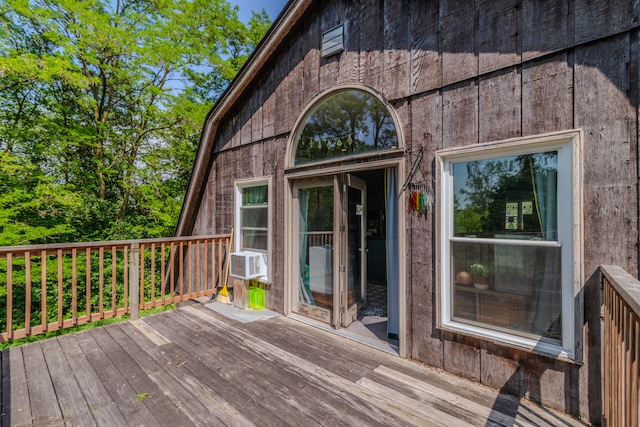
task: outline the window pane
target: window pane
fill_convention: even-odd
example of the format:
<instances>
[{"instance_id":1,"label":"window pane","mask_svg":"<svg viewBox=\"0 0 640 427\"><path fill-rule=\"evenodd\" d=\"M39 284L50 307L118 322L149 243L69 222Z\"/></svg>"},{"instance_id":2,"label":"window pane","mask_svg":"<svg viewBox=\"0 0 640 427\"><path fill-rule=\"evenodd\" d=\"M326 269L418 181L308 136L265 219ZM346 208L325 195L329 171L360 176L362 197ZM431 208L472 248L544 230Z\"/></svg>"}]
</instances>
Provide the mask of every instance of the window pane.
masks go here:
<instances>
[{"instance_id":1,"label":"window pane","mask_svg":"<svg viewBox=\"0 0 640 427\"><path fill-rule=\"evenodd\" d=\"M242 236L243 238L243 249L252 249L256 250L267 251L268 247L267 242L267 234L268 234L266 230L243 230Z\"/></svg>"},{"instance_id":2,"label":"window pane","mask_svg":"<svg viewBox=\"0 0 640 427\"><path fill-rule=\"evenodd\" d=\"M453 165L454 207L454 236L511 239L557 240L557 185L558 153L554 151L548 152L455 163Z\"/></svg>"},{"instance_id":3,"label":"window pane","mask_svg":"<svg viewBox=\"0 0 640 427\"><path fill-rule=\"evenodd\" d=\"M241 211L241 221L242 227L251 227L268 228L268 209L265 205L264 207L254 208L243 208Z\"/></svg>"},{"instance_id":4,"label":"window pane","mask_svg":"<svg viewBox=\"0 0 640 427\"><path fill-rule=\"evenodd\" d=\"M510 333L516 332L543 337L550 341L559 343L561 339L561 311L562 305L561 282L560 247L552 247L494 244L484 244L469 242L451 242L452 277L456 278L452 292L452 306L453 320L501 329L505 329Z\"/></svg>"},{"instance_id":5,"label":"window pane","mask_svg":"<svg viewBox=\"0 0 640 427\"><path fill-rule=\"evenodd\" d=\"M356 90L348 90L339 92L324 100L305 122L297 144L294 163L298 165L340 157L355 155L374 151L387 150L398 146L398 136L392 117L384 104L378 99L367 92Z\"/></svg>"},{"instance_id":6,"label":"window pane","mask_svg":"<svg viewBox=\"0 0 640 427\"><path fill-rule=\"evenodd\" d=\"M259 205L267 205L268 201L268 185L261 185L263 186L248 187L242 189L242 206Z\"/></svg>"}]
</instances>

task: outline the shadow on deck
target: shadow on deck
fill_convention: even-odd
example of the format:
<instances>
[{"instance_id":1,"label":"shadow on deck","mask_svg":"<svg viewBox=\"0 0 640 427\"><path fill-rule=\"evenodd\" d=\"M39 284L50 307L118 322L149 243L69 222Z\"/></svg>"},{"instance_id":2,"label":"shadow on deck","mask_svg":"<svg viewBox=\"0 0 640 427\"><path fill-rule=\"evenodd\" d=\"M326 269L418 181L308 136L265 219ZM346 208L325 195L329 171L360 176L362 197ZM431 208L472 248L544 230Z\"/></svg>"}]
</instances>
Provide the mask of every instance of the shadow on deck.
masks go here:
<instances>
[{"instance_id":1,"label":"shadow on deck","mask_svg":"<svg viewBox=\"0 0 640 427\"><path fill-rule=\"evenodd\" d=\"M210 425L311 426L356 425L360 426L437 425L451 426L520 425L583 425L578 421L475 383L394 356L283 316L244 322L230 319L196 302L176 310L146 317L142 320L120 323L15 347L1 353L1 426L37 425L56 426L126 425L163 426Z\"/></svg>"}]
</instances>

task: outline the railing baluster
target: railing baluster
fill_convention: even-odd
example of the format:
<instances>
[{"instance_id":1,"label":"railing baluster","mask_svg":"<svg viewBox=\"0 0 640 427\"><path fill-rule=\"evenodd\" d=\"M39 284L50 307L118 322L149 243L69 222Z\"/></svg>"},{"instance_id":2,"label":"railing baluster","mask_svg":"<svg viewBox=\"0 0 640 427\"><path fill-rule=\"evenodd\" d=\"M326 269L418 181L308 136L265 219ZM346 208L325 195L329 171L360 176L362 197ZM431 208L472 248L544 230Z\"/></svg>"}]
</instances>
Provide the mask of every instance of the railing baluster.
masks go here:
<instances>
[{"instance_id":1,"label":"railing baluster","mask_svg":"<svg viewBox=\"0 0 640 427\"><path fill-rule=\"evenodd\" d=\"M161 257L161 281L162 279L161 286L161 304L163 307L166 303L165 302L166 281L165 260L165 255L166 247L164 242L162 242L161 245L160 249Z\"/></svg>"},{"instance_id":2,"label":"railing baluster","mask_svg":"<svg viewBox=\"0 0 640 427\"><path fill-rule=\"evenodd\" d=\"M139 275L140 249L138 243L133 243L131 246L129 275L130 295L130 318L134 320L138 319L139 306L140 302L139 297L139 288L140 279Z\"/></svg>"},{"instance_id":3,"label":"railing baluster","mask_svg":"<svg viewBox=\"0 0 640 427\"><path fill-rule=\"evenodd\" d=\"M57 315L58 319L58 329L62 329L63 323L63 257L62 250L58 248L57 255L57 263L58 289L58 311Z\"/></svg>"},{"instance_id":4,"label":"railing baluster","mask_svg":"<svg viewBox=\"0 0 640 427\"><path fill-rule=\"evenodd\" d=\"M129 252L127 246L124 246L123 251L123 279L124 283L123 290L123 307L124 313L129 313L129 303L128 299L129 295L129 263L130 261L128 257Z\"/></svg>"},{"instance_id":5,"label":"railing baluster","mask_svg":"<svg viewBox=\"0 0 640 427\"><path fill-rule=\"evenodd\" d=\"M170 280L170 291L171 303L175 302L175 272L176 274L175 267L175 243L171 241L170 246L169 256Z\"/></svg>"},{"instance_id":6,"label":"railing baluster","mask_svg":"<svg viewBox=\"0 0 640 427\"><path fill-rule=\"evenodd\" d=\"M139 267L140 271L139 282L139 299L138 301L139 309L145 309L145 268L144 264L145 250L145 245L141 243L140 248L140 256Z\"/></svg>"},{"instance_id":7,"label":"railing baluster","mask_svg":"<svg viewBox=\"0 0 640 427\"><path fill-rule=\"evenodd\" d=\"M99 249L99 318L104 320L104 248L102 245Z\"/></svg>"},{"instance_id":8,"label":"railing baluster","mask_svg":"<svg viewBox=\"0 0 640 427\"><path fill-rule=\"evenodd\" d=\"M24 254L25 260L25 333L28 337L31 333L31 258L30 251L26 251Z\"/></svg>"},{"instance_id":9,"label":"railing baluster","mask_svg":"<svg viewBox=\"0 0 640 427\"><path fill-rule=\"evenodd\" d=\"M183 278L184 274L184 242L181 241L179 244L179 278L180 300L181 302L184 298L185 290L184 286L184 282Z\"/></svg>"},{"instance_id":10,"label":"railing baluster","mask_svg":"<svg viewBox=\"0 0 640 427\"><path fill-rule=\"evenodd\" d=\"M77 325L77 249L73 247L72 252L72 321L73 325Z\"/></svg>"},{"instance_id":11,"label":"railing baluster","mask_svg":"<svg viewBox=\"0 0 640 427\"><path fill-rule=\"evenodd\" d=\"M91 321L91 316L92 312L91 305L91 249L86 247L85 252L86 259L85 260L85 269L86 267L85 276L85 284L86 312L87 322Z\"/></svg>"},{"instance_id":12,"label":"railing baluster","mask_svg":"<svg viewBox=\"0 0 640 427\"><path fill-rule=\"evenodd\" d=\"M117 248L114 246L111 247L112 265L112 315L113 317L117 316Z\"/></svg>"},{"instance_id":13,"label":"railing baluster","mask_svg":"<svg viewBox=\"0 0 640 427\"><path fill-rule=\"evenodd\" d=\"M188 290L187 294L189 298L191 298L192 290L192 282L193 284L192 275L192 269L193 265L192 256L192 242L190 241L188 242L187 261L187 269L188 267L187 274L188 274L187 278Z\"/></svg>"},{"instance_id":14,"label":"railing baluster","mask_svg":"<svg viewBox=\"0 0 640 427\"><path fill-rule=\"evenodd\" d=\"M151 246L151 306L155 308L155 271L156 267L155 260L155 256L156 248L155 243L152 243Z\"/></svg>"},{"instance_id":15,"label":"railing baluster","mask_svg":"<svg viewBox=\"0 0 640 427\"><path fill-rule=\"evenodd\" d=\"M41 324L44 332L48 331L47 310L47 251L42 249L41 254Z\"/></svg>"},{"instance_id":16,"label":"railing baluster","mask_svg":"<svg viewBox=\"0 0 640 427\"><path fill-rule=\"evenodd\" d=\"M7 301L6 308L6 327L7 335L11 340L13 337L13 327L12 323L13 321L12 317L13 307L13 263L12 258L14 254L8 253L6 257L7 261L7 292L6 297Z\"/></svg>"}]
</instances>

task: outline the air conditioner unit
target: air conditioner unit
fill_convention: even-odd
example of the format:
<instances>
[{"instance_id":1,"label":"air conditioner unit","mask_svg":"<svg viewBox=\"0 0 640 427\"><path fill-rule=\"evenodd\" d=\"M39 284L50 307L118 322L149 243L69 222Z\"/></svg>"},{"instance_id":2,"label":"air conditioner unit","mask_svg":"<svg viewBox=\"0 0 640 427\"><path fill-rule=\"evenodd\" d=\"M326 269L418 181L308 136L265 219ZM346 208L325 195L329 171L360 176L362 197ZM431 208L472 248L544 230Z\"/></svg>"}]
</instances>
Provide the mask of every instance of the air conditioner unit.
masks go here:
<instances>
[{"instance_id":1,"label":"air conditioner unit","mask_svg":"<svg viewBox=\"0 0 640 427\"><path fill-rule=\"evenodd\" d=\"M249 251L242 251L240 252L231 253L230 264L230 275L245 280L256 278L267 275L267 264L266 260L267 254Z\"/></svg>"}]
</instances>

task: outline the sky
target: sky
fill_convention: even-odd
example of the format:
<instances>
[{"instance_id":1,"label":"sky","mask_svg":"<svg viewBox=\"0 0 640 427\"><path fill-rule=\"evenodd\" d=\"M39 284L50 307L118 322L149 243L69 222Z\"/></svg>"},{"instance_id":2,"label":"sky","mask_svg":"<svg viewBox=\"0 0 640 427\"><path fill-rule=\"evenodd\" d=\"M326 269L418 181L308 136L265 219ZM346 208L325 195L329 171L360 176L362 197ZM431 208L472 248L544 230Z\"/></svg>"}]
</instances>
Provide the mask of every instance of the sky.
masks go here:
<instances>
[{"instance_id":1,"label":"sky","mask_svg":"<svg viewBox=\"0 0 640 427\"><path fill-rule=\"evenodd\" d=\"M267 12L272 21L275 20L287 2L287 0L264 0L260 1L252 0L228 0L233 5L239 5L239 18L246 23L251 16L251 10L258 11L264 8Z\"/></svg>"}]
</instances>

